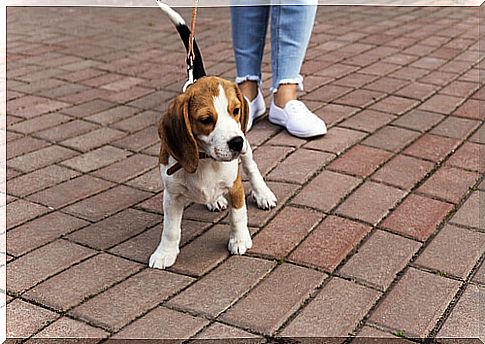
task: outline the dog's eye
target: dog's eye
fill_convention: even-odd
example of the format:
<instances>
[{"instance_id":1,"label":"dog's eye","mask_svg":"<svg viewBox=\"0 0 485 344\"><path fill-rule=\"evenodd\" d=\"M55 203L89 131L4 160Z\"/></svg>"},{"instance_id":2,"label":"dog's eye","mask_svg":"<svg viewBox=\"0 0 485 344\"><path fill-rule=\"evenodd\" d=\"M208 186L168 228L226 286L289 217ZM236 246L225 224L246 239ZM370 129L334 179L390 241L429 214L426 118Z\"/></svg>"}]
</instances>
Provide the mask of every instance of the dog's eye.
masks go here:
<instances>
[{"instance_id":1,"label":"dog's eye","mask_svg":"<svg viewBox=\"0 0 485 344\"><path fill-rule=\"evenodd\" d=\"M233 115L236 116L239 114L239 108L235 108L233 111Z\"/></svg>"},{"instance_id":2,"label":"dog's eye","mask_svg":"<svg viewBox=\"0 0 485 344\"><path fill-rule=\"evenodd\" d=\"M205 117L200 119L200 121L201 123L206 125L214 123L213 122L213 121L212 117L208 116L210 117Z\"/></svg>"}]
</instances>

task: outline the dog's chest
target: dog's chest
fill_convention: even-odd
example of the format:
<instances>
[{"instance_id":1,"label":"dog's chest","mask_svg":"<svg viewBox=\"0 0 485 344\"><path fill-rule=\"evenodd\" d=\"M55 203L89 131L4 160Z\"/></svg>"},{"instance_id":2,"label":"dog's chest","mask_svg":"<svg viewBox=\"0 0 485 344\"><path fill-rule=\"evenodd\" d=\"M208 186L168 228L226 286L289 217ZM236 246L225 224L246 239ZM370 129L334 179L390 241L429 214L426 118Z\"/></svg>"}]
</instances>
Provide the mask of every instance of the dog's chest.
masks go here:
<instances>
[{"instance_id":1,"label":"dog's chest","mask_svg":"<svg viewBox=\"0 0 485 344\"><path fill-rule=\"evenodd\" d=\"M189 174L182 172L174 181L175 192L181 194L191 201L204 204L214 202L231 188L237 178L238 164L237 160L229 162L216 162L210 160L206 161L201 161L197 170L194 174Z\"/></svg>"}]
</instances>

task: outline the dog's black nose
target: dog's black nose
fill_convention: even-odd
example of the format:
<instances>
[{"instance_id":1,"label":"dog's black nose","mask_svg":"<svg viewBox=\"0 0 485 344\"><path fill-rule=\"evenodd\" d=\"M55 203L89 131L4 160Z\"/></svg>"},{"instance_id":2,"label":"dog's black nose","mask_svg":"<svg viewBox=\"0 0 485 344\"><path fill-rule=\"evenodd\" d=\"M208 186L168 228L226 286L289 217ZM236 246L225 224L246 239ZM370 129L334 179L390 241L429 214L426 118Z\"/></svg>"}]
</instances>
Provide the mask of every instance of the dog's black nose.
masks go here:
<instances>
[{"instance_id":1,"label":"dog's black nose","mask_svg":"<svg viewBox=\"0 0 485 344\"><path fill-rule=\"evenodd\" d=\"M234 151L239 152L242 150L244 142L244 139L240 136L236 136L229 140L228 143L229 148Z\"/></svg>"}]
</instances>

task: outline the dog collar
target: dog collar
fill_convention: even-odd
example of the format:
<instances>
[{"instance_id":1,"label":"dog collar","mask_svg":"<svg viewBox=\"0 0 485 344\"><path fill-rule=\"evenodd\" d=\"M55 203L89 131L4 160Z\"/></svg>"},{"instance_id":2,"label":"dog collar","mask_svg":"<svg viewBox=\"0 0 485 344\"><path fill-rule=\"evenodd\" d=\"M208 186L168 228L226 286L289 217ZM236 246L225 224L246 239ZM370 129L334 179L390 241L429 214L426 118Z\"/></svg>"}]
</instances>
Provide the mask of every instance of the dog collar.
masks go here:
<instances>
[{"instance_id":1,"label":"dog collar","mask_svg":"<svg viewBox=\"0 0 485 344\"><path fill-rule=\"evenodd\" d=\"M173 174L182 168L182 167L179 162L177 162L173 165L166 171L167 175L171 175ZM203 152L199 152L199 159L203 159L210 158L210 156Z\"/></svg>"}]
</instances>

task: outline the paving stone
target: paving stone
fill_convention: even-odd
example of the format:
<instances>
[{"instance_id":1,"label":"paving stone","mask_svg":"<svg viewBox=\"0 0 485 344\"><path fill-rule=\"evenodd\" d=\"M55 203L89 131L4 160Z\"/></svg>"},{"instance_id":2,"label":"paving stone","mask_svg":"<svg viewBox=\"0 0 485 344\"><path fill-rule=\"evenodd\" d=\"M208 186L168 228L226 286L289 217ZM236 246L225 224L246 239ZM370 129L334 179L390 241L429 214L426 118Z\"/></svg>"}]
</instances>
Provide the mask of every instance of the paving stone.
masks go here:
<instances>
[{"instance_id":1,"label":"paving stone","mask_svg":"<svg viewBox=\"0 0 485 344\"><path fill-rule=\"evenodd\" d=\"M322 268L330 272L334 270L343 260L347 255L371 229L370 227L353 221L332 215L327 217L296 249L289 257L292 261Z\"/></svg>"},{"instance_id":2,"label":"paving stone","mask_svg":"<svg viewBox=\"0 0 485 344\"><path fill-rule=\"evenodd\" d=\"M460 81L453 81L447 86L440 90L440 93L447 95L449 95L459 97L466 97L468 96L476 90L478 86L476 83Z\"/></svg>"},{"instance_id":3,"label":"paving stone","mask_svg":"<svg viewBox=\"0 0 485 344\"><path fill-rule=\"evenodd\" d=\"M367 325L362 327L355 340L354 339L355 343L364 344L377 344L380 342L384 342L382 338L386 338L386 342L393 343L401 343L410 344L411 342L401 338L396 337L392 334Z\"/></svg>"},{"instance_id":4,"label":"paving stone","mask_svg":"<svg viewBox=\"0 0 485 344\"><path fill-rule=\"evenodd\" d=\"M7 185L7 193L18 196L25 196L35 192L57 184L73 178L79 175L79 173L75 171L55 165L51 165L39 170L37 170L32 172L10 180Z\"/></svg>"},{"instance_id":5,"label":"paving stone","mask_svg":"<svg viewBox=\"0 0 485 344\"><path fill-rule=\"evenodd\" d=\"M263 176L265 175L282 161L285 157L289 155L294 149L286 147L281 147L266 145L262 145L254 151L253 157L258 166L259 170Z\"/></svg>"},{"instance_id":6,"label":"paving stone","mask_svg":"<svg viewBox=\"0 0 485 344\"><path fill-rule=\"evenodd\" d=\"M443 166L436 171L417 191L457 204L464 195L465 195L469 188L474 185L478 178L478 174L462 170L452 167Z\"/></svg>"},{"instance_id":7,"label":"paving stone","mask_svg":"<svg viewBox=\"0 0 485 344\"><path fill-rule=\"evenodd\" d=\"M71 157L77 154L75 151L62 147L58 146L49 146L40 149L11 159L7 161L7 166L19 170L23 172L30 172L35 170L52 164L57 162Z\"/></svg>"},{"instance_id":8,"label":"paving stone","mask_svg":"<svg viewBox=\"0 0 485 344\"><path fill-rule=\"evenodd\" d=\"M292 154L281 163L269 174L267 178L274 181L287 182L301 184L305 183L315 172L333 157L333 154L303 149L300 149Z\"/></svg>"},{"instance_id":9,"label":"paving stone","mask_svg":"<svg viewBox=\"0 0 485 344\"><path fill-rule=\"evenodd\" d=\"M380 169L372 176L373 180L386 183L396 187L402 188L408 190L412 189L423 178L430 172L434 165L430 162L425 161L402 155L397 155Z\"/></svg>"},{"instance_id":10,"label":"paving stone","mask_svg":"<svg viewBox=\"0 0 485 344\"><path fill-rule=\"evenodd\" d=\"M484 225L484 218L482 213L480 213L480 205L484 200L485 194L480 191L476 192L473 192L463 205L459 208L455 215L451 218L450 222L463 226L470 227L478 229L483 229Z\"/></svg>"},{"instance_id":11,"label":"paving stone","mask_svg":"<svg viewBox=\"0 0 485 344\"><path fill-rule=\"evenodd\" d=\"M84 343L94 343L103 338L108 337L108 332L91 326L85 323L65 317L61 317L53 323L37 334L32 338L38 339L43 342L56 341L58 342L63 340L60 338L70 338L65 341L73 341L72 337Z\"/></svg>"},{"instance_id":12,"label":"paving stone","mask_svg":"<svg viewBox=\"0 0 485 344\"><path fill-rule=\"evenodd\" d=\"M392 78L384 76L373 82L364 86L367 89L384 92L391 93L392 93L396 91L409 83L408 81Z\"/></svg>"},{"instance_id":13,"label":"paving stone","mask_svg":"<svg viewBox=\"0 0 485 344\"><path fill-rule=\"evenodd\" d=\"M269 144L267 145L278 146L299 147L305 144L306 140L302 138L299 138L290 134L286 131L282 130L265 143Z\"/></svg>"},{"instance_id":14,"label":"paving stone","mask_svg":"<svg viewBox=\"0 0 485 344\"><path fill-rule=\"evenodd\" d=\"M325 276L324 274L308 269L288 264L283 264L277 268L259 284L243 299L237 303L228 311L221 316L221 320L240 327L249 328L263 334L271 334L281 326L284 322L301 304L323 280Z\"/></svg>"},{"instance_id":15,"label":"paving stone","mask_svg":"<svg viewBox=\"0 0 485 344\"><path fill-rule=\"evenodd\" d=\"M463 117L473 119L482 120L483 122L484 116L483 107L483 101L471 99L469 99L460 106L453 114L455 116Z\"/></svg>"},{"instance_id":16,"label":"paving stone","mask_svg":"<svg viewBox=\"0 0 485 344\"><path fill-rule=\"evenodd\" d=\"M273 257L280 260L287 256L293 248L295 248L305 237L322 219L324 215L314 211L305 209L289 207L285 207L268 225L257 234L253 241L253 246L250 253L254 253Z\"/></svg>"},{"instance_id":17,"label":"paving stone","mask_svg":"<svg viewBox=\"0 0 485 344\"><path fill-rule=\"evenodd\" d=\"M229 256L229 252L227 246L230 230L228 225L216 225L188 244L181 249L176 261L172 268L174 271L195 276L201 276L216 266Z\"/></svg>"},{"instance_id":18,"label":"paving stone","mask_svg":"<svg viewBox=\"0 0 485 344\"><path fill-rule=\"evenodd\" d=\"M444 115L439 114L431 112L424 111L416 109L409 112L404 115L400 116L397 120L393 122L393 125L396 125L414 130L416 130L420 132L424 132L428 130L443 119Z\"/></svg>"},{"instance_id":19,"label":"paving stone","mask_svg":"<svg viewBox=\"0 0 485 344\"><path fill-rule=\"evenodd\" d=\"M421 246L418 242L404 238L382 231L378 230L367 240L357 253L353 255L347 263L341 268L340 273L344 274L353 278L359 279L367 282L383 291L387 289L396 276L396 274L404 268Z\"/></svg>"},{"instance_id":20,"label":"paving stone","mask_svg":"<svg viewBox=\"0 0 485 344\"><path fill-rule=\"evenodd\" d=\"M391 209L395 207L398 202L407 194L404 191L378 183L368 181L363 184L347 198L347 200L337 208L337 213L364 221L375 225L384 218Z\"/></svg>"},{"instance_id":21,"label":"paving stone","mask_svg":"<svg viewBox=\"0 0 485 344\"><path fill-rule=\"evenodd\" d=\"M458 140L430 134L425 134L411 145L403 151L404 153L412 156L433 161L434 162L438 162L442 160L451 152L458 146L459 142Z\"/></svg>"},{"instance_id":22,"label":"paving stone","mask_svg":"<svg viewBox=\"0 0 485 344\"><path fill-rule=\"evenodd\" d=\"M19 299L16 299L9 303L6 309L6 319L8 319L9 325L6 331L6 338L27 338L54 320L59 317L56 313L23 301Z\"/></svg>"},{"instance_id":23,"label":"paving stone","mask_svg":"<svg viewBox=\"0 0 485 344\"><path fill-rule=\"evenodd\" d=\"M485 152L484 147L478 144L466 142L446 161L446 165L452 166L469 170L480 172L485 172Z\"/></svg>"},{"instance_id":24,"label":"paving stone","mask_svg":"<svg viewBox=\"0 0 485 344\"><path fill-rule=\"evenodd\" d=\"M160 141L156 127L152 126L132 134L125 137L120 140L113 142L114 145L125 149L129 149L135 151L139 151L155 143L159 143Z\"/></svg>"},{"instance_id":25,"label":"paving stone","mask_svg":"<svg viewBox=\"0 0 485 344\"><path fill-rule=\"evenodd\" d=\"M342 172L361 177L366 177L373 173L382 163L389 158L393 154L382 150L361 145L357 145L348 150L348 151L328 165L328 169L334 170L338 172Z\"/></svg>"},{"instance_id":26,"label":"paving stone","mask_svg":"<svg viewBox=\"0 0 485 344\"><path fill-rule=\"evenodd\" d=\"M137 176L138 175L145 172L154 167L158 165L158 158L153 157L141 154L135 154L101 169L97 170L92 173L94 175L111 181L120 183ZM161 179L160 172L158 173L158 179Z\"/></svg>"},{"instance_id":27,"label":"paving stone","mask_svg":"<svg viewBox=\"0 0 485 344\"><path fill-rule=\"evenodd\" d=\"M72 315L88 321L109 330L118 330L130 322L172 295L192 282L192 278L156 269L146 269L91 299L79 306L68 312Z\"/></svg>"},{"instance_id":28,"label":"paving stone","mask_svg":"<svg viewBox=\"0 0 485 344\"><path fill-rule=\"evenodd\" d=\"M353 107L337 104L328 104L316 110L314 113L322 119L326 123L327 127L332 126L348 118L360 110L360 109Z\"/></svg>"},{"instance_id":29,"label":"paving stone","mask_svg":"<svg viewBox=\"0 0 485 344\"><path fill-rule=\"evenodd\" d=\"M136 114L140 111L140 109L122 105L119 105L112 108L97 113L86 117L87 120L92 121L98 123L102 125L108 125L122 120L126 118L130 118Z\"/></svg>"},{"instance_id":30,"label":"paving stone","mask_svg":"<svg viewBox=\"0 0 485 344\"><path fill-rule=\"evenodd\" d=\"M351 91L352 89L348 87L344 87L331 84L325 85L309 93L302 98L305 100L312 100L326 102L330 102Z\"/></svg>"},{"instance_id":31,"label":"paving stone","mask_svg":"<svg viewBox=\"0 0 485 344\"><path fill-rule=\"evenodd\" d=\"M19 293L30 288L45 279L94 254L94 251L64 240L57 240L15 260L8 264L7 269L8 278L7 287L9 291Z\"/></svg>"},{"instance_id":32,"label":"paving stone","mask_svg":"<svg viewBox=\"0 0 485 344\"><path fill-rule=\"evenodd\" d=\"M45 141L30 137L24 137L11 141L9 139L9 135L14 134L10 132L7 132L7 142L8 142L6 150L6 158L9 159L28 153L35 151L41 148L45 147L49 144Z\"/></svg>"},{"instance_id":33,"label":"paving stone","mask_svg":"<svg viewBox=\"0 0 485 344\"><path fill-rule=\"evenodd\" d=\"M161 116L160 112L152 111L145 111L118 122L113 124L112 127L121 130L131 132L135 132L145 128L149 126L157 126Z\"/></svg>"},{"instance_id":34,"label":"paving stone","mask_svg":"<svg viewBox=\"0 0 485 344\"><path fill-rule=\"evenodd\" d=\"M480 308L484 301L484 289L473 285L468 285L460 299L438 333L436 338L483 338L483 328L481 328L480 322L482 318Z\"/></svg>"},{"instance_id":35,"label":"paving stone","mask_svg":"<svg viewBox=\"0 0 485 344\"><path fill-rule=\"evenodd\" d=\"M483 244L485 236L484 234L449 225L443 228L416 260L416 264L447 274L455 276L464 279L475 265L485 250L485 246Z\"/></svg>"},{"instance_id":36,"label":"paving stone","mask_svg":"<svg viewBox=\"0 0 485 344\"><path fill-rule=\"evenodd\" d=\"M143 174L138 177L126 182L126 184L135 188L150 192L159 192L163 191L164 185L163 187L163 182L161 178L160 171L159 167L156 167ZM160 204L156 205L159 206Z\"/></svg>"},{"instance_id":37,"label":"paving stone","mask_svg":"<svg viewBox=\"0 0 485 344\"><path fill-rule=\"evenodd\" d=\"M361 180L357 178L346 175L324 170L307 185L303 189L292 201L294 203L314 208L328 213L330 211L347 195L356 187L360 184Z\"/></svg>"},{"instance_id":38,"label":"paving stone","mask_svg":"<svg viewBox=\"0 0 485 344\"><path fill-rule=\"evenodd\" d=\"M8 253L14 256L19 256L38 247L43 245L60 237L65 234L73 231L88 224L86 221L58 212L54 212L41 217L20 226L8 232L7 239L7 249Z\"/></svg>"},{"instance_id":39,"label":"paving stone","mask_svg":"<svg viewBox=\"0 0 485 344\"><path fill-rule=\"evenodd\" d=\"M38 285L24 294L25 297L36 302L43 304L58 310L65 311L87 299L91 296L108 288L112 285L139 271L143 266L124 259L101 253L61 273Z\"/></svg>"},{"instance_id":40,"label":"paving stone","mask_svg":"<svg viewBox=\"0 0 485 344\"><path fill-rule=\"evenodd\" d=\"M92 99L90 94L94 91L98 91L93 89L86 92L79 93L73 96L69 96L69 102L80 104L65 109L61 112L75 117L82 118L87 117L94 114L99 113L115 106L116 104L104 100L98 99ZM87 99L82 99L78 97L88 96ZM101 91L99 94L103 94Z\"/></svg>"},{"instance_id":41,"label":"paving stone","mask_svg":"<svg viewBox=\"0 0 485 344\"><path fill-rule=\"evenodd\" d=\"M7 215L5 223L6 221L6 228L10 229L21 224L33 219L50 211L49 209L41 205L20 199L10 202L6 207L6 215Z\"/></svg>"},{"instance_id":42,"label":"paving stone","mask_svg":"<svg viewBox=\"0 0 485 344\"><path fill-rule=\"evenodd\" d=\"M383 223L382 226L398 233L401 233L421 241L425 241L431 235L446 216L453 208L451 204L413 194L410 194L391 214Z\"/></svg>"},{"instance_id":43,"label":"paving stone","mask_svg":"<svg viewBox=\"0 0 485 344\"><path fill-rule=\"evenodd\" d=\"M398 331L402 331L406 337L415 337L422 338L428 335L435 325L458 290L461 284L460 282L410 268L404 275L400 281L380 304L370 317L370 322L380 324ZM399 300L407 300L403 303Z\"/></svg>"},{"instance_id":44,"label":"paving stone","mask_svg":"<svg viewBox=\"0 0 485 344\"><path fill-rule=\"evenodd\" d=\"M345 337L352 332L359 322L366 314L380 296L380 293L376 291L339 278L333 278L286 328L282 331L281 336L297 338L302 337ZM322 312L323 309L332 310L331 312Z\"/></svg>"},{"instance_id":45,"label":"paving stone","mask_svg":"<svg viewBox=\"0 0 485 344\"><path fill-rule=\"evenodd\" d=\"M52 112L58 111L65 108L69 105L67 102L61 101L56 101L48 99L44 102L35 104L24 108L20 108L10 112L11 114L28 119L44 114Z\"/></svg>"},{"instance_id":46,"label":"paving stone","mask_svg":"<svg viewBox=\"0 0 485 344\"><path fill-rule=\"evenodd\" d=\"M80 200L107 189L114 184L88 175L82 175L82 176L75 178L29 196L28 199L47 205L49 207L57 209Z\"/></svg>"},{"instance_id":47,"label":"paving stone","mask_svg":"<svg viewBox=\"0 0 485 344\"><path fill-rule=\"evenodd\" d=\"M241 256L233 256L217 268L169 301L168 304L184 310L197 313L211 318L215 317L228 308L269 273L276 263L260 259ZM203 299L199 295L204 295Z\"/></svg>"},{"instance_id":48,"label":"paving stone","mask_svg":"<svg viewBox=\"0 0 485 344\"><path fill-rule=\"evenodd\" d=\"M368 106L374 103L383 97L384 95L383 93L367 90L358 89L347 94L334 101L337 103L357 107L363 108Z\"/></svg>"},{"instance_id":49,"label":"paving stone","mask_svg":"<svg viewBox=\"0 0 485 344\"><path fill-rule=\"evenodd\" d=\"M396 118L394 115L389 114L377 111L371 110L366 109L346 120L341 124L342 126L358 130L369 132L373 132L387 124ZM330 132L329 130L325 137L326 139Z\"/></svg>"},{"instance_id":50,"label":"paving stone","mask_svg":"<svg viewBox=\"0 0 485 344\"><path fill-rule=\"evenodd\" d=\"M102 147L71 159L65 161L64 160L62 164L85 173L104 167L113 163L119 160L126 158L130 154L126 151L115 147L109 146L104 146Z\"/></svg>"},{"instance_id":51,"label":"paving stone","mask_svg":"<svg viewBox=\"0 0 485 344\"><path fill-rule=\"evenodd\" d=\"M462 98L438 94L438 95L433 96L418 107L421 109L427 111L435 112L443 114L451 114L458 106L463 100Z\"/></svg>"},{"instance_id":52,"label":"paving stone","mask_svg":"<svg viewBox=\"0 0 485 344\"><path fill-rule=\"evenodd\" d=\"M59 142L74 136L81 135L85 133L96 129L98 126L92 123L81 120L75 120L41 131L35 133L36 136L47 140L55 142Z\"/></svg>"},{"instance_id":53,"label":"paving stone","mask_svg":"<svg viewBox=\"0 0 485 344\"><path fill-rule=\"evenodd\" d=\"M156 248L160 240L162 232L162 225L157 225L126 241L108 250L113 253L141 263L148 264L149 258ZM188 220L183 220L182 225L182 233L180 247L206 231L211 225Z\"/></svg>"},{"instance_id":54,"label":"paving stone","mask_svg":"<svg viewBox=\"0 0 485 344\"><path fill-rule=\"evenodd\" d=\"M145 339L170 340L170 342L182 342L182 339L187 339L195 334L210 322L206 319L194 317L188 314L179 312L163 307L157 307L141 318L130 324L114 336L113 339L122 340L133 339L131 340Z\"/></svg>"},{"instance_id":55,"label":"paving stone","mask_svg":"<svg viewBox=\"0 0 485 344\"><path fill-rule=\"evenodd\" d=\"M59 113L51 113L40 116L9 126L8 128L17 132L25 134L28 134L61 124L70 120L70 117Z\"/></svg>"},{"instance_id":56,"label":"paving stone","mask_svg":"<svg viewBox=\"0 0 485 344\"><path fill-rule=\"evenodd\" d=\"M399 151L411 142L415 140L420 134L414 131L409 130L391 126L385 126L374 133L364 140L363 144L373 147L387 150L395 152Z\"/></svg>"},{"instance_id":57,"label":"paving stone","mask_svg":"<svg viewBox=\"0 0 485 344\"><path fill-rule=\"evenodd\" d=\"M260 343L260 341L264 340L263 338L235 327L229 326L218 322L214 322L202 332L195 337L198 339L202 339L205 343L209 343L211 340L218 341L225 339L227 343L231 343L234 338L234 344L242 339L249 344L250 343Z\"/></svg>"},{"instance_id":58,"label":"paving stone","mask_svg":"<svg viewBox=\"0 0 485 344\"><path fill-rule=\"evenodd\" d=\"M148 198L152 194L122 185L118 185L118 186L76 203L69 206L64 209L66 212L91 221L98 221L106 217L123 209L127 208Z\"/></svg>"},{"instance_id":59,"label":"paving stone","mask_svg":"<svg viewBox=\"0 0 485 344\"><path fill-rule=\"evenodd\" d=\"M103 127L78 136L70 138L66 140L61 142L63 146L64 145L71 148L84 152L86 152L104 145L109 143L114 140L126 136L124 132L109 128Z\"/></svg>"},{"instance_id":60,"label":"paving stone","mask_svg":"<svg viewBox=\"0 0 485 344\"><path fill-rule=\"evenodd\" d=\"M416 99L422 101L430 96L435 93L437 89L436 86L431 85L427 84L416 83L412 83L396 92L395 94L399 96Z\"/></svg>"},{"instance_id":61,"label":"paving stone","mask_svg":"<svg viewBox=\"0 0 485 344\"><path fill-rule=\"evenodd\" d=\"M479 126L480 122L464 118L460 118L452 116L448 117L431 131L432 134L440 135L457 139L462 139L466 137L471 132Z\"/></svg>"},{"instance_id":62,"label":"paving stone","mask_svg":"<svg viewBox=\"0 0 485 344\"><path fill-rule=\"evenodd\" d=\"M395 114L396 115L400 115L411 109L417 105L418 101L415 100L391 95L378 102L370 107L371 110L375 110L387 113Z\"/></svg>"},{"instance_id":63,"label":"paving stone","mask_svg":"<svg viewBox=\"0 0 485 344\"><path fill-rule=\"evenodd\" d=\"M162 217L158 215L134 209L127 209L123 211L82 229L73 233L68 236L69 239L96 249L104 250L113 246L140 233L146 229L154 226L162 221Z\"/></svg>"},{"instance_id":64,"label":"paving stone","mask_svg":"<svg viewBox=\"0 0 485 344\"><path fill-rule=\"evenodd\" d=\"M313 140L309 142L305 145L305 148L308 148L320 150L337 154L341 153L351 146L358 142L366 136L366 134L359 131L344 128L334 127L330 128L324 138L317 140Z\"/></svg>"}]
</instances>

